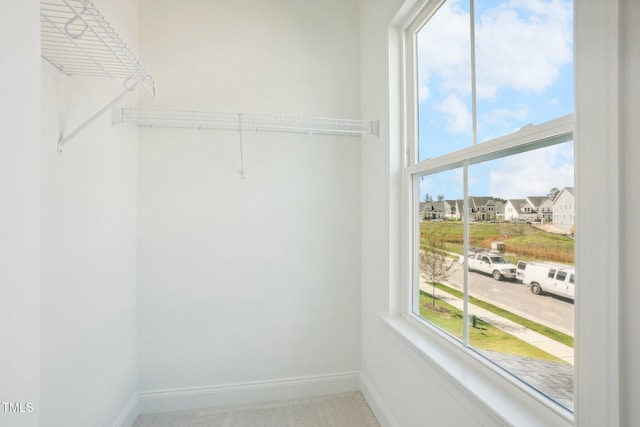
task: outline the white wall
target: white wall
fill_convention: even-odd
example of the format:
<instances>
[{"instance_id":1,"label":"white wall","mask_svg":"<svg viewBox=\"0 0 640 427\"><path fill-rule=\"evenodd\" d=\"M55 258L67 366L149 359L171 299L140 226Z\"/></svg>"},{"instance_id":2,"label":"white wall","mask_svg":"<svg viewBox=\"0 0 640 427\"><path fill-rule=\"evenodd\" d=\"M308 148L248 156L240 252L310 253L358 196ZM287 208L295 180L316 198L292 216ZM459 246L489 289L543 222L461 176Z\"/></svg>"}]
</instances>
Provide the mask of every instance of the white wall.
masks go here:
<instances>
[{"instance_id":1,"label":"white wall","mask_svg":"<svg viewBox=\"0 0 640 427\"><path fill-rule=\"evenodd\" d=\"M0 405L0 426L37 426L39 411L39 320L40 188L40 98L38 1L11 0L3 3L3 11L0 15L0 109L1 148L0 161L0 403L19 403L26 412L28 403L34 412L9 413L5 405Z\"/></svg>"},{"instance_id":2,"label":"white wall","mask_svg":"<svg viewBox=\"0 0 640 427\"><path fill-rule=\"evenodd\" d=\"M41 426L106 426L125 419L134 406L137 389L136 301L137 157L136 132L128 128L113 128L110 113L103 116L66 144L63 156L56 153L59 134L69 131L106 105L124 90L121 82L98 78L67 77L42 60L43 93L42 98L42 275L41 300ZM137 50L138 3L127 0L100 3L100 10L133 51Z\"/></svg>"},{"instance_id":3,"label":"white wall","mask_svg":"<svg viewBox=\"0 0 640 427\"><path fill-rule=\"evenodd\" d=\"M357 387L360 355L360 139L343 137L250 133L244 135L246 179L240 179L239 133L228 131L195 131L180 129L141 129L139 161L139 283L138 310L141 407L147 411L280 398ZM358 1L245 0L193 1L148 0L141 3L142 59L158 82L158 102L144 104L160 108L253 113L276 113L359 119ZM229 397L238 387L246 391L243 396Z\"/></svg>"}]
</instances>

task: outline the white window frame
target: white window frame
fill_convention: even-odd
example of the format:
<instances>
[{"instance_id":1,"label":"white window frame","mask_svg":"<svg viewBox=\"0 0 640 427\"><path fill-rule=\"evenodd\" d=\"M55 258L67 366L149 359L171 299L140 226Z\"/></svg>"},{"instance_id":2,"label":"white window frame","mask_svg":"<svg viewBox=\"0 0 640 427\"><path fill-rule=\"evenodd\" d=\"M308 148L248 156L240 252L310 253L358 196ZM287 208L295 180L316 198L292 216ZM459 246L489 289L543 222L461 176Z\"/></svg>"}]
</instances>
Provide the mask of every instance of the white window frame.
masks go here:
<instances>
[{"instance_id":1,"label":"white window frame","mask_svg":"<svg viewBox=\"0 0 640 427\"><path fill-rule=\"evenodd\" d=\"M417 93L407 78L407 69L416 66L406 47L405 33L411 23L425 18L440 5L441 0L406 0L389 27L389 144L390 202L390 268L389 311L383 318L387 326L432 369L441 371L461 393L472 395L489 410L485 413L478 413L479 420L506 425L604 426L620 424L619 367L619 323L618 319L620 266L620 241L619 218L613 215L605 224L589 206L600 204L618 207L620 198L618 170L619 158L618 122L619 52L618 43L619 21L619 0L600 2L574 0L575 125L576 211L576 268L580 275L581 286L576 295L575 377L574 416L549 404L546 399L532 399L527 387L519 384L502 375L493 364L462 350L456 341L425 327L423 322L413 316L410 304L412 273L406 261L412 251L412 225L407 210L415 196L403 191L404 170L410 152L405 150L404 139L408 138L409 146L415 146L415 120L406 120L415 114ZM482 150L483 143L469 149ZM602 292L602 283L607 284L607 292ZM446 162L446 155L438 161Z\"/></svg>"},{"instance_id":2,"label":"white window frame","mask_svg":"<svg viewBox=\"0 0 640 427\"><path fill-rule=\"evenodd\" d=\"M411 275L410 282L412 286L411 299L406 303L410 309L408 315L421 319L419 315L419 291L420 271L417 266L419 254L415 249L419 247L420 229L417 206L420 175L426 173L430 174L442 171L462 168L466 180L469 166L499 158L504 158L525 151L574 140L574 114L551 120L538 125L530 125L523 127L520 131L462 149L431 159L427 159L417 163L418 158L417 141L407 135L405 142L409 145L406 149L407 153L404 183L407 187L404 191L408 199L405 220L409 227L407 233L411 239L409 244L412 252L404 259L406 269ZM407 59L416 55L417 49L415 45L416 34L427 19L421 17L409 25L404 36ZM468 320L467 301L465 297L464 303L462 348L473 357L474 353L468 342ZM417 86L417 70L413 65L405 70L407 92L415 91ZM406 110L412 112L406 116L407 129L417 129L417 104L413 100L411 105L406 105ZM468 251L468 220L463 218L465 233L463 249L465 255ZM507 380L517 381L502 370L496 370L497 375L504 375ZM464 275L465 295L467 291L468 275L465 268ZM571 412L555 408L565 416L571 418ZM478 207L478 213L487 213L486 205ZM531 389L531 394L535 393L535 398L539 399L543 396ZM523 211L529 214L533 211L528 205ZM432 327L440 334L439 329L427 322L427 327ZM465 184L464 199L469 200ZM414 99L409 92L406 99Z\"/></svg>"}]
</instances>

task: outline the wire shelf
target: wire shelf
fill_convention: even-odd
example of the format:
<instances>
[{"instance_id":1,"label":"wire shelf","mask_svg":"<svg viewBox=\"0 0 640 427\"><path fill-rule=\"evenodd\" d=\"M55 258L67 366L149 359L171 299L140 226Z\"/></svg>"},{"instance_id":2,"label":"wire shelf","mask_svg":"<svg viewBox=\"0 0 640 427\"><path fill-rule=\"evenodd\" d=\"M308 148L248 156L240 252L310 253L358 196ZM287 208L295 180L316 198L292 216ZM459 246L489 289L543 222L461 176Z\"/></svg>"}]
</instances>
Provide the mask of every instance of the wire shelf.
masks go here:
<instances>
[{"instance_id":1,"label":"wire shelf","mask_svg":"<svg viewBox=\"0 0 640 427\"><path fill-rule=\"evenodd\" d=\"M106 20L89 0L40 0L41 28L41 56L62 72L70 76L91 76L124 79L125 87L131 88L139 83L155 98L155 81Z\"/></svg>"},{"instance_id":2,"label":"wire shelf","mask_svg":"<svg viewBox=\"0 0 640 427\"><path fill-rule=\"evenodd\" d=\"M371 134L378 135L378 122L352 119L322 118L279 114L231 113L198 111L184 111L152 109L120 108L114 114L114 123L132 123L139 126L150 127L190 128L200 130L210 129L225 130L236 130L260 132L282 132L331 135L358 136Z\"/></svg>"}]
</instances>

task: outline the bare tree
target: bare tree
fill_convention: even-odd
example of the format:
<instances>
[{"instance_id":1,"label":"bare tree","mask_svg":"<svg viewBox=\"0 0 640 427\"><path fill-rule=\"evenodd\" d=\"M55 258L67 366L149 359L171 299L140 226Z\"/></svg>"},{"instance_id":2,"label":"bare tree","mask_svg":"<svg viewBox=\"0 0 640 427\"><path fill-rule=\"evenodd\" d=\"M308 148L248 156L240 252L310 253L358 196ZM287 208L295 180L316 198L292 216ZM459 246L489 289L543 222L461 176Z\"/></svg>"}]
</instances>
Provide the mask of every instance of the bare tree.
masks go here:
<instances>
[{"instance_id":1,"label":"bare tree","mask_svg":"<svg viewBox=\"0 0 640 427\"><path fill-rule=\"evenodd\" d=\"M435 307L435 290L436 284L447 279L452 273L452 268L457 259L449 257L444 247L444 240L442 234L432 234L425 237L425 244L423 248L420 252L420 270L428 282L432 284L432 307Z\"/></svg>"}]
</instances>

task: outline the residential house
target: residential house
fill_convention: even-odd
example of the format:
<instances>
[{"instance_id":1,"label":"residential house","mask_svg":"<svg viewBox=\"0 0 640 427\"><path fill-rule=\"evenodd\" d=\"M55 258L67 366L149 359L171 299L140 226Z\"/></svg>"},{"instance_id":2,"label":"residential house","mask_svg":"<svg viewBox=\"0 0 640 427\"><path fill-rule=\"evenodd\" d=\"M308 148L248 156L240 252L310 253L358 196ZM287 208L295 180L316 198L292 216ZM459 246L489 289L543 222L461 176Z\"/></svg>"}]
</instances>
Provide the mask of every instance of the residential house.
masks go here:
<instances>
[{"instance_id":1,"label":"residential house","mask_svg":"<svg viewBox=\"0 0 640 427\"><path fill-rule=\"evenodd\" d=\"M530 196L525 199L509 199L505 206L505 220L509 221L530 222L543 222L552 220L552 200L545 196Z\"/></svg>"},{"instance_id":2,"label":"residential house","mask_svg":"<svg viewBox=\"0 0 640 427\"><path fill-rule=\"evenodd\" d=\"M553 201L549 197L545 196L529 196L526 200L531 206L537 215L535 220L542 222L552 221L552 211Z\"/></svg>"},{"instance_id":3,"label":"residential house","mask_svg":"<svg viewBox=\"0 0 640 427\"><path fill-rule=\"evenodd\" d=\"M459 209L459 205L457 200L444 200L445 218L458 220L461 218L460 215L461 210Z\"/></svg>"},{"instance_id":4,"label":"residential house","mask_svg":"<svg viewBox=\"0 0 640 427\"><path fill-rule=\"evenodd\" d=\"M473 217L477 221L485 221L501 219L504 217L504 203L491 197L473 197L473 196L469 198L469 215Z\"/></svg>"},{"instance_id":5,"label":"residential house","mask_svg":"<svg viewBox=\"0 0 640 427\"><path fill-rule=\"evenodd\" d=\"M438 202L421 202L419 206L420 219L427 220L444 219L446 216L445 206L445 202L442 201Z\"/></svg>"},{"instance_id":6,"label":"residential house","mask_svg":"<svg viewBox=\"0 0 640 427\"><path fill-rule=\"evenodd\" d=\"M452 201L452 204L455 208L455 213L454 218L458 220L462 220L464 212L464 200L462 199L457 199ZM454 209L453 207L452 210Z\"/></svg>"},{"instance_id":7,"label":"residential house","mask_svg":"<svg viewBox=\"0 0 640 427\"><path fill-rule=\"evenodd\" d=\"M510 221L532 221L535 217L535 212L532 212L531 206L526 199L508 199L505 205L505 220Z\"/></svg>"},{"instance_id":8,"label":"residential house","mask_svg":"<svg viewBox=\"0 0 640 427\"><path fill-rule=\"evenodd\" d=\"M575 211L576 207L575 200L574 187L564 187L553 202L552 208L553 220L553 225L566 231L571 232L575 224Z\"/></svg>"}]
</instances>

